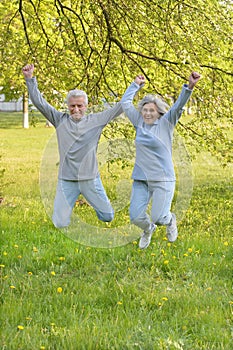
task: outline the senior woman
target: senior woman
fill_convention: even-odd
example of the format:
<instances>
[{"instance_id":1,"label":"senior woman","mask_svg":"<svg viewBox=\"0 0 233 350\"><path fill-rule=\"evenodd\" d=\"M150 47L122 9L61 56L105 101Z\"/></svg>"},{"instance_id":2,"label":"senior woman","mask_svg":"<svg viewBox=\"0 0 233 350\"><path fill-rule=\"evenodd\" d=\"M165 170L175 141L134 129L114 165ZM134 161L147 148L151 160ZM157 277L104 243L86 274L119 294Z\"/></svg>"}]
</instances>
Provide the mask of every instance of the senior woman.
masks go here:
<instances>
[{"instance_id":1,"label":"senior woman","mask_svg":"<svg viewBox=\"0 0 233 350\"><path fill-rule=\"evenodd\" d=\"M174 129L184 109L184 107L191 95L194 87L201 77L197 72L192 72L189 78L189 83L183 85L181 92L178 98L171 108L159 97L152 95L147 95L139 102L137 110L133 104L133 99L135 95L145 82L145 77L139 74L128 88L122 98L121 103L125 113L136 129L136 136L135 140L136 148L136 159L132 175L133 183L130 205L130 218L131 222L143 230L139 243L139 248L144 249L148 247L151 241L152 234L155 230L157 225L166 225L167 238L169 242L173 242L177 239L178 233L176 222L176 216L170 210L175 188L175 173L172 158L172 142ZM148 204L152 198L151 217L147 213Z\"/></svg>"}]
</instances>

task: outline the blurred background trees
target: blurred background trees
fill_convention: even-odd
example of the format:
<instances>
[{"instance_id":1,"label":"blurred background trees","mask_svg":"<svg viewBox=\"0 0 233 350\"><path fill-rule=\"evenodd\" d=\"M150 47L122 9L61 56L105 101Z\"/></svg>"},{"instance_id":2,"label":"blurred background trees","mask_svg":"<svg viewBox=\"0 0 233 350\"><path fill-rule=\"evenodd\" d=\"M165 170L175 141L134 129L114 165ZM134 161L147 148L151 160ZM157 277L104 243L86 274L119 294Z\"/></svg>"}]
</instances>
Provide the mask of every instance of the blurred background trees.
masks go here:
<instances>
[{"instance_id":1,"label":"blurred background trees","mask_svg":"<svg viewBox=\"0 0 233 350\"><path fill-rule=\"evenodd\" d=\"M3 88L2 92L9 98L21 96L25 91L25 85L21 71L23 64L34 63L40 89L51 104L61 109L67 90L77 87L86 91L89 96L90 104L96 105L104 100L113 102L119 100L125 89L138 73L144 74L148 82L138 96L149 93L161 94L170 104L178 95L182 84L186 83L191 71L196 70L202 74L202 78L195 90L194 97L189 106L190 115L181 119L177 130L185 137L187 144L192 144L197 148L204 147L219 157L224 165L232 160L232 142L229 131L232 126L233 74L232 64L233 58L232 42L233 36L232 1L202 0L96 0L92 1L76 0L16 0L10 1L2 0L0 4L1 32L0 38L1 58L1 69L0 84Z\"/></svg>"}]
</instances>

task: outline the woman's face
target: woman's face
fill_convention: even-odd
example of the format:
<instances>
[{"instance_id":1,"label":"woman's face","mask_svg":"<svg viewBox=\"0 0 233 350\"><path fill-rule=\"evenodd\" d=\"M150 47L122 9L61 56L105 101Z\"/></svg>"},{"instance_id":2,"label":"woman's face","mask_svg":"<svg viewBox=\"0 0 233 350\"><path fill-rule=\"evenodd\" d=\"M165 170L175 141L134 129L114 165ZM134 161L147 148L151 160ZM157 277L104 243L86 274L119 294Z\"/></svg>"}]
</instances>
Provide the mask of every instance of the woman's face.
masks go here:
<instances>
[{"instance_id":1,"label":"woman's face","mask_svg":"<svg viewBox=\"0 0 233 350\"><path fill-rule=\"evenodd\" d=\"M157 107L155 103L151 102L152 103L148 103L143 106L141 112L142 115L145 123L148 124L153 124L156 120L160 118L161 115L160 114L158 111Z\"/></svg>"}]
</instances>

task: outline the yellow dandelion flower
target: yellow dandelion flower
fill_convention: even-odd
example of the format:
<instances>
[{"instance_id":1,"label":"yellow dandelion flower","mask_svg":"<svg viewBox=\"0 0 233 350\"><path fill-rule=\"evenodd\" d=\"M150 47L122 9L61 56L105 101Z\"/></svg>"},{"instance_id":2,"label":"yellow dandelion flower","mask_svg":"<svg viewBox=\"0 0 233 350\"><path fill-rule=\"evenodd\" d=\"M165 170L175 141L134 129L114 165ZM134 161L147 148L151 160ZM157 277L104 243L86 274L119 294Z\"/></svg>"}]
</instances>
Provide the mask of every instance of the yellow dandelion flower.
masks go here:
<instances>
[{"instance_id":1,"label":"yellow dandelion flower","mask_svg":"<svg viewBox=\"0 0 233 350\"><path fill-rule=\"evenodd\" d=\"M190 253L194 250L192 248L188 248L188 252Z\"/></svg>"},{"instance_id":2,"label":"yellow dandelion flower","mask_svg":"<svg viewBox=\"0 0 233 350\"><path fill-rule=\"evenodd\" d=\"M14 244L14 248L16 248L17 250L18 246L17 244L16 244Z\"/></svg>"},{"instance_id":3,"label":"yellow dandelion flower","mask_svg":"<svg viewBox=\"0 0 233 350\"><path fill-rule=\"evenodd\" d=\"M0 264L0 267L3 268L6 266L4 264Z\"/></svg>"},{"instance_id":4,"label":"yellow dandelion flower","mask_svg":"<svg viewBox=\"0 0 233 350\"><path fill-rule=\"evenodd\" d=\"M163 297L162 299L163 301L167 301L169 299L167 297Z\"/></svg>"},{"instance_id":5,"label":"yellow dandelion flower","mask_svg":"<svg viewBox=\"0 0 233 350\"><path fill-rule=\"evenodd\" d=\"M51 323L51 325L50 323L51 327L55 327L55 323Z\"/></svg>"},{"instance_id":6,"label":"yellow dandelion flower","mask_svg":"<svg viewBox=\"0 0 233 350\"><path fill-rule=\"evenodd\" d=\"M56 275L55 271L51 271L51 275L54 276Z\"/></svg>"},{"instance_id":7,"label":"yellow dandelion flower","mask_svg":"<svg viewBox=\"0 0 233 350\"><path fill-rule=\"evenodd\" d=\"M17 327L18 330L23 330L25 328L23 327L25 326L19 325Z\"/></svg>"},{"instance_id":8,"label":"yellow dandelion flower","mask_svg":"<svg viewBox=\"0 0 233 350\"><path fill-rule=\"evenodd\" d=\"M129 273L131 270L129 266L127 270Z\"/></svg>"},{"instance_id":9,"label":"yellow dandelion flower","mask_svg":"<svg viewBox=\"0 0 233 350\"><path fill-rule=\"evenodd\" d=\"M170 247L171 245L170 241L169 243L168 241L167 246Z\"/></svg>"},{"instance_id":10,"label":"yellow dandelion flower","mask_svg":"<svg viewBox=\"0 0 233 350\"><path fill-rule=\"evenodd\" d=\"M233 301L229 301L229 304L232 305L233 305Z\"/></svg>"},{"instance_id":11,"label":"yellow dandelion flower","mask_svg":"<svg viewBox=\"0 0 233 350\"><path fill-rule=\"evenodd\" d=\"M164 263L164 265L168 265L169 264L169 260L165 260Z\"/></svg>"},{"instance_id":12,"label":"yellow dandelion flower","mask_svg":"<svg viewBox=\"0 0 233 350\"><path fill-rule=\"evenodd\" d=\"M22 259L22 256L20 255L16 256L19 258L17 259Z\"/></svg>"},{"instance_id":13,"label":"yellow dandelion flower","mask_svg":"<svg viewBox=\"0 0 233 350\"><path fill-rule=\"evenodd\" d=\"M224 246L228 246L230 244L226 241L222 244L224 244Z\"/></svg>"},{"instance_id":14,"label":"yellow dandelion flower","mask_svg":"<svg viewBox=\"0 0 233 350\"><path fill-rule=\"evenodd\" d=\"M38 252L38 249L35 247L33 247L33 252Z\"/></svg>"},{"instance_id":15,"label":"yellow dandelion flower","mask_svg":"<svg viewBox=\"0 0 233 350\"><path fill-rule=\"evenodd\" d=\"M132 243L133 245L137 245L137 241L133 241Z\"/></svg>"},{"instance_id":16,"label":"yellow dandelion flower","mask_svg":"<svg viewBox=\"0 0 233 350\"><path fill-rule=\"evenodd\" d=\"M210 252L210 256L213 256L214 253L212 252Z\"/></svg>"},{"instance_id":17,"label":"yellow dandelion flower","mask_svg":"<svg viewBox=\"0 0 233 350\"><path fill-rule=\"evenodd\" d=\"M172 258L175 259L176 259L176 256L173 255Z\"/></svg>"},{"instance_id":18,"label":"yellow dandelion flower","mask_svg":"<svg viewBox=\"0 0 233 350\"><path fill-rule=\"evenodd\" d=\"M5 250L3 253L4 256L7 256L8 254Z\"/></svg>"},{"instance_id":19,"label":"yellow dandelion flower","mask_svg":"<svg viewBox=\"0 0 233 350\"><path fill-rule=\"evenodd\" d=\"M166 236L164 238L163 236L163 241L167 241L168 240Z\"/></svg>"},{"instance_id":20,"label":"yellow dandelion flower","mask_svg":"<svg viewBox=\"0 0 233 350\"><path fill-rule=\"evenodd\" d=\"M160 301L158 304L159 307L163 305L162 304Z\"/></svg>"},{"instance_id":21,"label":"yellow dandelion flower","mask_svg":"<svg viewBox=\"0 0 233 350\"><path fill-rule=\"evenodd\" d=\"M33 274L30 270L28 273L29 277L30 276Z\"/></svg>"},{"instance_id":22,"label":"yellow dandelion flower","mask_svg":"<svg viewBox=\"0 0 233 350\"><path fill-rule=\"evenodd\" d=\"M63 289L60 287L58 287L57 290L58 293L62 293Z\"/></svg>"},{"instance_id":23,"label":"yellow dandelion flower","mask_svg":"<svg viewBox=\"0 0 233 350\"><path fill-rule=\"evenodd\" d=\"M186 253L183 254L184 257L188 257L188 254Z\"/></svg>"},{"instance_id":24,"label":"yellow dandelion flower","mask_svg":"<svg viewBox=\"0 0 233 350\"><path fill-rule=\"evenodd\" d=\"M10 289L16 289L16 288L13 284L12 286L11 284Z\"/></svg>"},{"instance_id":25,"label":"yellow dandelion flower","mask_svg":"<svg viewBox=\"0 0 233 350\"><path fill-rule=\"evenodd\" d=\"M45 346L41 346L40 349L41 350L45 350L46 349Z\"/></svg>"},{"instance_id":26,"label":"yellow dandelion flower","mask_svg":"<svg viewBox=\"0 0 233 350\"><path fill-rule=\"evenodd\" d=\"M151 253L151 256L155 256L156 254L155 253Z\"/></svg>"},{"instance_id":27,"label":"yellow dandelion flower","mask_svg":"<svg viewBox=\"0 0 233 350\"><path fill-rule=\"evenodd\" d=\"M118 301L117 303L118 305L122 305L123 304L122 301Z\"/></svg>"},{"instance_id":28,"label":"yellow dandelion flower","mask_svg":"<svg viewBox=\"0 0 233 350\"><path fill-rule=\"evenodd\" d=\"M61 256L63 257L59 257L59 261L65 261L65 257Z\"/></svg>"}]
</instances>

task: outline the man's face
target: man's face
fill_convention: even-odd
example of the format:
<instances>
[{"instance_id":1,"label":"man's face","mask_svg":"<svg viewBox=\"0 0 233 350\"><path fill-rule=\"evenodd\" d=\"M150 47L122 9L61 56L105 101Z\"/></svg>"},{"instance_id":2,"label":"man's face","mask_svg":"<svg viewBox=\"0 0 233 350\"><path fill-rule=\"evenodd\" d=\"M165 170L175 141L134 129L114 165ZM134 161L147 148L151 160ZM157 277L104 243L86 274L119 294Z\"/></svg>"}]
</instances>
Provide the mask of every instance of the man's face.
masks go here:
<instances>
[{"instance_id":1,"label":"man's face","mask_svg":"<svg viewBox=\"0 0 233 350\"><path fill-rule=\"evenodd\" d=\"M155 121L156 120L160 118L160 114L157 109L157 105L156 107L155 103L148 103L144 105L141 111L141 113L143 117L145 123L148 124L153 124Z\"/></svg>"},{"instance_id":2,"label":"man's face","mask_svg":"<svg viewBox=\"0 0 233 350\"><path fill-rule=\"evenodd\" d=\"M81 119L84 115L87 108L87 106L85 103L85 98L82 96L71 96L68 101L67 103L70 114L71 115L73 119Z\"/></svg>"}]
</instances>

